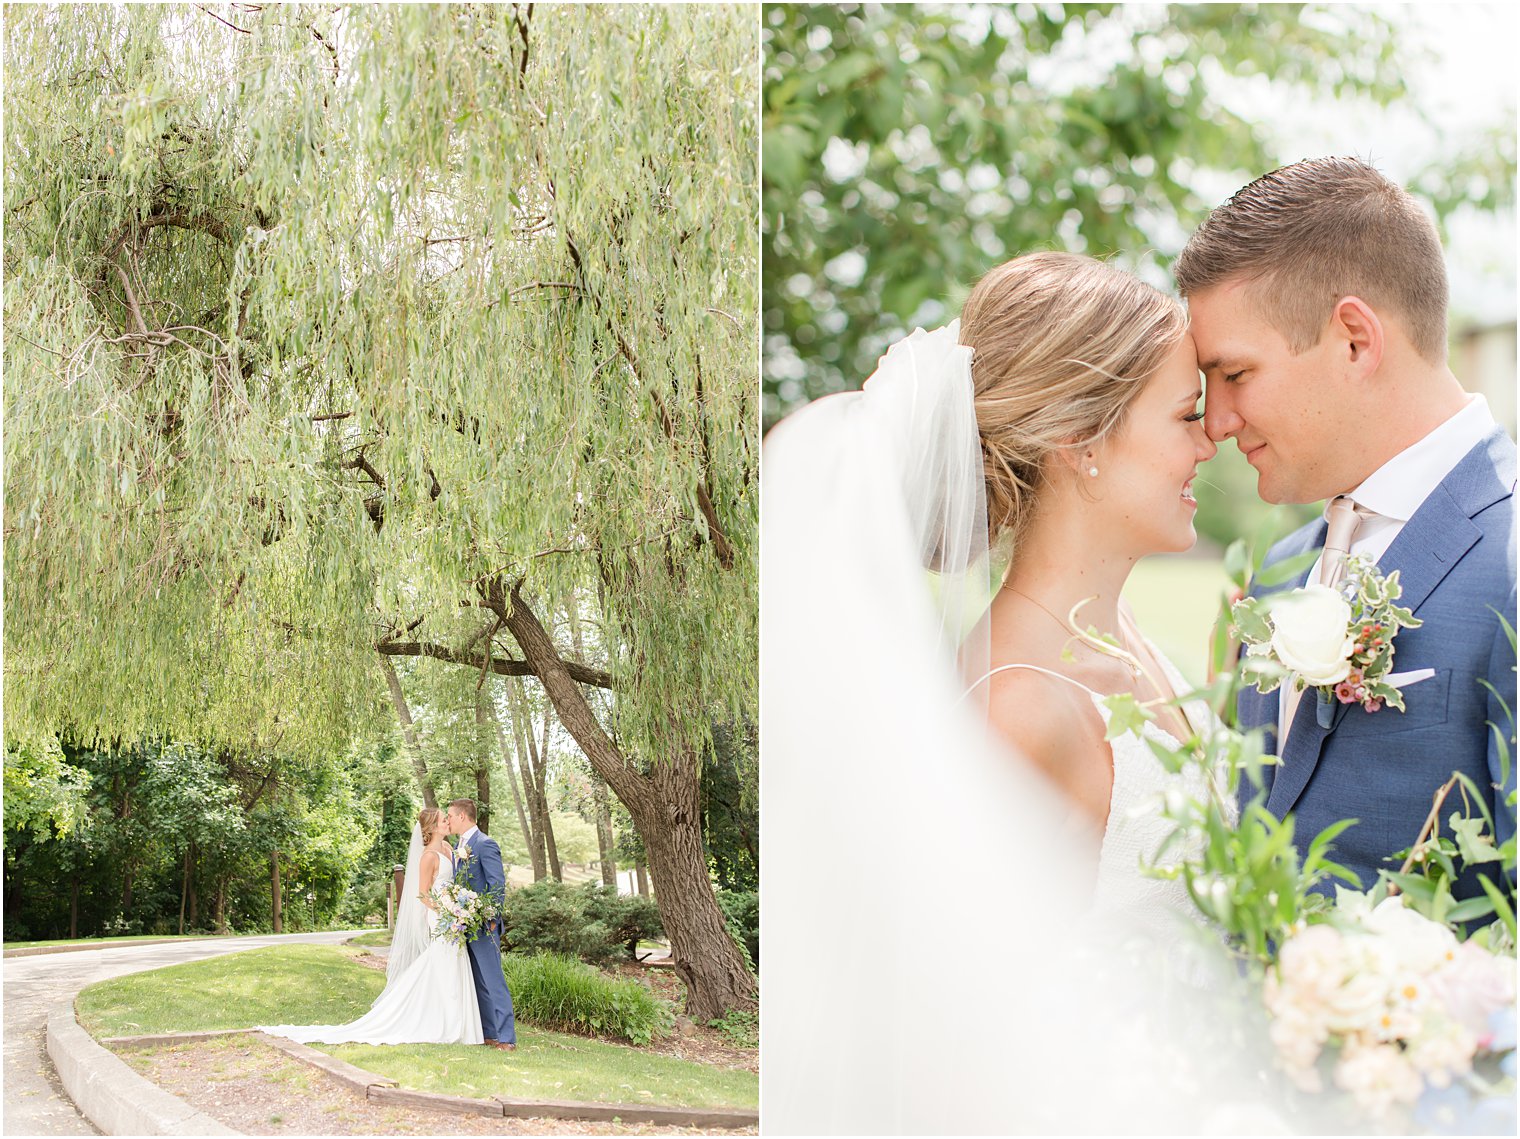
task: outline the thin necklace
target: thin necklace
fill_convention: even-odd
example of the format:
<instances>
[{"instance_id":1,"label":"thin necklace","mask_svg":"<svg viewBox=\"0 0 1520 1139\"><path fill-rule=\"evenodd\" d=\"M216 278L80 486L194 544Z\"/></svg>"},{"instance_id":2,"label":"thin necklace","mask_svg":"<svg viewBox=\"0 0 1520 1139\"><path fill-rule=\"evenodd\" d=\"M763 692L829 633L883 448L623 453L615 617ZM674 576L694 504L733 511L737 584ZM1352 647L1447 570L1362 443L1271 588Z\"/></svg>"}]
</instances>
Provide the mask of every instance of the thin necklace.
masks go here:
<instances>
[{"instance_id":1,"label":"thin necklace","mask_svg":"<svg viewBox=\"0 0 1520 1139\"><path fill-rule=\"evenodd\" d=\"M1143 669L1138 659L1128 649L1111 647L1079 630L1074 634L1083 642L1101 654L1120 661L1125 664L1135 678L1142 676ZM1005 583L1002 588L1026 599L1047 614L1063 628L1069 630L1074 628L1069 620L1064 621L1037 599Z\"/></svg>"}]
</instances>

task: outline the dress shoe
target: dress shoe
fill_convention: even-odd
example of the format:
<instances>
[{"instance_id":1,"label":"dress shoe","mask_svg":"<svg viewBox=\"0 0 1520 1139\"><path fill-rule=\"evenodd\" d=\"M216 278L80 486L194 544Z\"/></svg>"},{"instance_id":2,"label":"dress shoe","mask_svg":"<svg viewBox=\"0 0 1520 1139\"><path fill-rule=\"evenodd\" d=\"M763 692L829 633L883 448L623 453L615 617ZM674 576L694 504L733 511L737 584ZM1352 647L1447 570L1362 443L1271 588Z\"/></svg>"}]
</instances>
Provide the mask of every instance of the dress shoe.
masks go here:
<instances>
[{"instance_id":1,"label":"dress shoe","mask_svg":"<svg viewBox=\"0 0 1520 1139\"><path fill-rule=\"evenodd\" d=\"M516 1047L515 1043L509 1043L493 1041L490 1045L498 1050L515 1051Z\"/></svg>"}]
</instances>

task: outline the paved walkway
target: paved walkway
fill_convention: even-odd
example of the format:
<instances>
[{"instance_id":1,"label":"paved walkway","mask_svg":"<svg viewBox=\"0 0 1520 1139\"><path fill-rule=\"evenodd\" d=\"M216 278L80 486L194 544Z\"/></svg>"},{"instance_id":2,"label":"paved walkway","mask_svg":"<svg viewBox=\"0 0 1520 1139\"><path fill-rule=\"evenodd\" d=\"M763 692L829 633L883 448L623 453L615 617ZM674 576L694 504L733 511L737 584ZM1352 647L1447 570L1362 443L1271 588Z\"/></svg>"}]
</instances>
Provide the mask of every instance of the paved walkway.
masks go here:
<instances>
[{"instance_id":1,"label":"paved walkway","mask_svg":"<svg viewBox=\"0 0 1520 1139\"><path fill-rule=\"evenodd\" d=\"M62 1091L46 1051L45 1024L48 1014L87 985L113 977L265 946L290 943L338 944L364 931L357 931L197 939L167 944L105 946L99 949L5 959L3 966L4 1014L3 1114L5 1135L88 1135L97 1133Z\"/></svg>"}]
</instances>

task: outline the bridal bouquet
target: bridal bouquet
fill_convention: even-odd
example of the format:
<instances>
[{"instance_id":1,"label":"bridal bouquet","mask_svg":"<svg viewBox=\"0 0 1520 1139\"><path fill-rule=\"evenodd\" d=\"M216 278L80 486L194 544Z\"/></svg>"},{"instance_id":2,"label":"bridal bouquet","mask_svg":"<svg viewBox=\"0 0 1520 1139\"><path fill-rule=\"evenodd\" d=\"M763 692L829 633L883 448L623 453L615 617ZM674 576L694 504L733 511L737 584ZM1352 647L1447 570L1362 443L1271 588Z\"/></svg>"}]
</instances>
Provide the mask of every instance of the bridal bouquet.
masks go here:
<instances>
[{"instance_id":1,"label":"bridal bouquet","mask_svg":"<svg viewBox=\"0 0 1520 1139\"><path fill-rule=\"evenodd\" d=\"M1253 683L1270 692L1292 670L1314 685L1351 686L1334 696L1343 702L1403 704L1388 678L1396 632L1417 623L1398 605L1398 581L1356 563L1343 593L1317 587L1282 611L1254 602L1227 607L1219 626L1235 625L1255 649L1230 670L1226 638L1216 641L1216 681L1176 702L1207 697L1219 718L1187 741L1147 741L1168 771L1199 764L1211 781L1208 795L1169 795L1161 810L1176 825L1170 839L1145 865L1153 876L1181 879L1196 909L1239 969L1243 1019L1265 1013L1264 1034L1290 1111L1360 1127L1374 1117L1380 1130L1410 1128L1441 1133L1513 1133L1515 1080L1516 922L1513 887L1517 839L1496 824L1481 789L1459 772L1438 789L1425 827L1406 850L1393 852L1369 890L1333 860L1335 839L1355 821L1347 819L1296 841L1294 815L1279 819L1266 810L1262 768L1280 761L1264 753L1262 732L1237 730L1233 711L1238 688ZM1152 709L1130 697L1111 699L1110 731L1139 731ZM1508 771L1514 738L1513 727L1499 738L1501 765ZM1483 893L1458 899L1453 887L1470 874ZM1294 656L1312 632L1323 634L1314 653ZM1331 878L1355 885L1324 893ZM1511 791L1502 805L1513 813L1517 794ZM1444 807L1460 796L1462 809ZM1241 787L1248 775L1257 792Z\"/></svg>"},{"instance_id":2,"label":"bridal bouquet","mask_svg":"<svg viewBox=\"0 0 1520 1139\"><path fill-rule=\"evenodd\" d=\"M487 924L499 916L499 907L492 896L472 890L457 880L432 890L432 898L437 906L437 917L433 935L457 946L462 946L474 939Z\"/></svg>"},{"instance_id":3,"label":"bridal bouquet","mask_svg":"<svg viewBox=\"0 0 1520 1139\"><path fill-rule=\"evenodd\" d=\"M1284 943L1263 984L1263 1000L1271 1019L1268 1032L1283 1070L1301 1091L1320 1092L1326 1075L1364 1111L1381 1120L1395 1105L1415 1109L1429 1089L1463 1091L1478 1096L1498 1090L1494 1084L1514 1077L1516 960L1470 941L1460 942L1447 926L1419 914L1395 896L1373 905L1369 896L1342 891L1331 922L1304 926Z\"/></svg>"},{"instance_id":4,"label":"bridal bouquet","mask_svg":"<svg viewBox=\"0 0 1520 1139\"><path fill-rule=\"evenodd\" d=\"M1404 702L1397 680L1414 681L1414 675L1402 678L1392 673L1395 638L1400 629L1420 626L1410 610L1396 605L1402 591L1397 570L1384 577L1370 560L1357 555L1348 559L1345 579L1336 588L1315 584L1262 598L1249 597L1235 603L1230 614L1247 649L1242 664L1244 678L1264 694L1273 691L1291 675L1297 688L1315 687L1342 704L1358 703L1370 713L1389 705L1403 712Z\"/></svg>"}]
</instances>

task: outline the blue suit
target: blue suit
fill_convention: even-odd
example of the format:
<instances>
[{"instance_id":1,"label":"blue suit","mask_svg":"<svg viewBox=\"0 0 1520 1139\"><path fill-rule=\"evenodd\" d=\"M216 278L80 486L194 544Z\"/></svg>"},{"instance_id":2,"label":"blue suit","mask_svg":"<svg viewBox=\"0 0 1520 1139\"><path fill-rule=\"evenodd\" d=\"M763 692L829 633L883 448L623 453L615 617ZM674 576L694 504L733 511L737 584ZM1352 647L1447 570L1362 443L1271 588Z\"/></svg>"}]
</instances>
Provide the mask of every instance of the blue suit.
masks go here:
<instances>
[{"instance_id":1,"label":"blue suit","mask_svg":"<svg viewBox=\"0 0 1520 1139\"><path fill-rule=\"evenodd\" d=\"M1399 869L1384 859L1414 843L1429 813L1434 793L1454 771L1463 772L1485 791L1501 842L1515 833L1515 816L1502 800L1516 786L1513 761L1502 791L1496 724L1508 743L1514 723L1484 681L1493 686L1512 711L1516 704L1515 656L1493 609L1516 621L1516 556L1513 494L1516 482L1516 446L1501 429L1495 429L1466 455L1418 508L1377 563L1384 574L1400 571L1401 600L1424 624L1398 632L1394 671L1435 668L1435 676L1404 688L1405 713L1387 707L1375 713L1329 700L1309 689L1300 701L1279 767L1268 769L1267 809L1276 817L1296 814L1295 841L1301 852L1320 830L1343 817L1361 820L1338 837L1331 858L1357 873L1365 890L1376 883L1378 868ZM1275 752L1279 694L1244 690L1238 704L1242 726L1266 728L1268 750ZM1326 524L1319 519L1278 543L1268 554L1267 564L1323 546ZM1454 886L1458 899L1482 894L1471 869ZM1441 810L1442 833L1451 814L1461 809L1461 797L1453 792ZM1303 585L1307 571L1280 589ZM1333 893L1332 882L1320 884L1320 892Z\"/></svg>"},{"instance_id":2,"label":"blue suit","mask_svg":"<svg viewBox=\"0 0 1520 1139\"><path fill-rule=\"evenodd\" d=\"M501 961L499 924L493 923L468 943L468 953L479 1006L483 1033L486 1039L515 1044L515 1024L511 994L506 984ZM502 857L497 843L478 829L466 845L461 840L461 848L468 851L468 857L456 857L456 879L463 882L472 890L493 895L500 906L505 901L505 877Z\"/></svg>"}]
</instances>

